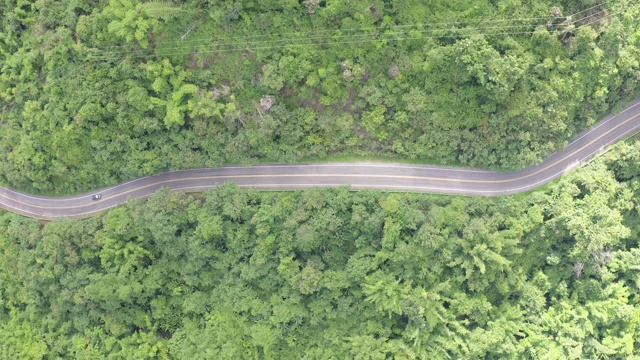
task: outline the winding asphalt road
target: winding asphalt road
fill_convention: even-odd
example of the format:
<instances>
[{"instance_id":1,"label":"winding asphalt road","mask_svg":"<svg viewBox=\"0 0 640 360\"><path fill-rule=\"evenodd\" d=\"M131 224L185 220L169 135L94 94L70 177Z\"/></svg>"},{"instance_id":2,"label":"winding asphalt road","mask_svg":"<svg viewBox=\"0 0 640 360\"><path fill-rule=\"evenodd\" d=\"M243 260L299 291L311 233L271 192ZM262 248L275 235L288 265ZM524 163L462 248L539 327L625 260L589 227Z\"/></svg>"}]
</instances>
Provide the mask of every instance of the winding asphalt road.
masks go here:
<instances>
[{"instance_id":1,"label":"winding asphalt road","mask_svg":"<svg viewBox=\"0 0 640 360\"><path fill-rule=\"evenodd\" d=\"M366 188L490 196L512 194L531 190L565 174L606 149L610 145L636 132L640 127L640 100L636 100L617 115L608 117L577 137L563 150L553 154L541 164L516 172L498 172L478 169L402 164L372 163L350 163L263 165L249 167L227 166L215 169L197 169L164 173L159 175L140 178L111 187L76 196L66 197L52 197L36 196L10 189L0 187L0 207L35 218L50 219L61 217L87 217L125 202L130 198L141 198L148 197L163 186L175 190L200 191L230 180L242 187L252 187L262 189L288 189L348 185L356 189ZM91 196L97 193L102 195L101 200L93 201Z\"/></svg>"}]
</instances>

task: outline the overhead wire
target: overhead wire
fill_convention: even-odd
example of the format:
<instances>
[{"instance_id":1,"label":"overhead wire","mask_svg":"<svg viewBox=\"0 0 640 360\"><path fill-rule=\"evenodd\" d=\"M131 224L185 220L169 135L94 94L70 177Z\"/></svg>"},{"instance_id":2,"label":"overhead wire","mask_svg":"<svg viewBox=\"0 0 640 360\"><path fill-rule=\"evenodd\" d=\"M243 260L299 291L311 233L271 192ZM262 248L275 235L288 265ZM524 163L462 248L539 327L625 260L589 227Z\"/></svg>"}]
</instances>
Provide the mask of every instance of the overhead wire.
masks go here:
<instances>
[{"instance_id":1,"label":"overhead wire","mask_svg":"<svg viewBox=\"0 0 640 360\"><path fill-rule=\"evenodd\" d=\"M396 41L415 40L431 38L456 38L478 36L514 35L532 34L536 31L528 31L526 32L508 32L498 33L476 34L466 35L468 36L455 35L425 36L384 39L365 40L361 40L337 42L330 42L310 44L290 44L278 46L256 47L249 49L247 49L252 51L292 47L299 47L312 45L316 46L321 45L327 45L369 43L377 41L387 41L391 42ZM596 22L603 19L595 19L590 22L576 27L576 29ZM199 51L199 54L216 52L219 50L210 50L208 51ZM175 53L174 55L185 55L190 53ZM602 18L607 18L613 15L607 15Z\"/></svg>"},{"instance_id":2,"label":"overhead wire","mask_svg":"<svg viewBox=\"0 0 640 360\"><path fill-rule=\"evenodd\" d=\"M261 45L267 43L273 43L289 41L306 41L311 39L320 40L330 38L336 38L336 36L311 38L298 36L297 38L260 41L253 41L233 43L213 44L209 46L214 46L257 45ZM422 30L422 33L439 31L443 32L456 30L459 31L465 31L507 28L514 28L525 26L541 26L547 24L531 24L527 25L517 25L487 28L487 27L451 29L442 29ZM136 50L128 52L107 52L103 54L94 55L94 59L98 61L110 60L117 57L118 54L146 54L148 50ZM575 16L602 6L613 1L610 0L582 10L567 16L554 17L558 19L569 19ZM425 24L410 24L406 25L400 25L388 27L366 28L353 29L353 30L366 29L385 29L407 27L414 27L423 25ZM553 16L548 18L510 19L484 20L488 23L537 19L553 19ZM372 34L352 34L350 35L337 35L337 37L344 38L350 38L370 36ZM156 51L163 51L181 49L185 46L176 46L174 47L157 47ZM434 24L462 24L472 22L473 21L463 21L436 23ZM495 33L496 35L503 34L523 34L536 32L532 31L530 32L513 32ZM347 30L325 30L314 33L324 33L329 32L340 33ZM229 37L225 39L242 38L254 37L252 36L238 36L234 37ZM570 26L573 24L554 24L554 26ZM255 37L269 36L269 34L257 35ZM173 53L173 55L184 55L187 53ZM600 13L607 10L601 10L596 13ZM283 33L297 35L298 33ZM220 50L222 53L229 50ZM579 19L574 22L583 20ZM587 15L592 16L593 14Z\"/></svg>"},{"instance_id":3,"label":"overhead wire","mask_svg":"<svg viewBox=\"0 0 640 360\"><path fill-rule=\"evenodd\" d=\"M295 42L329 39L344 38L358 38L367 37L375 35L380 36L407 35L412 31L415 33L427 34L435 32L472 32L467 34L445 35L431 35L407 38L405 39L434 38L449 38L477 36L515 35L532 34L537 30L527 31L515 31L479 33L473 31L484 31L494 29L506 29L523 27L520 25L515 26L489 27L450 29L437 29L415 30L400 32L369 33L365 34L340 35L329 37L302 38L294 39L282 39L263 41L243 42L216 44L207 45L207 47L215 47L217 50L204 50L198 49L198 53L220 52L221 53L245 50L249 51L269 49L276 49L289 47L312 46L334 44L347 44L362 43L379 41L382 39L368 39L360 41L356 40L344 41L330 41L300 44ZM146 54L146 52L109 52L109 53L97 56L89 61L99 61L112 60L116 58L120 55L128 55L133 58L137 58L155 56L155 54ZM164 55L186 55L193 52L174 52L166 53L167 50L172 50L181 49L184 47L176 47L166 48L156 48L157 53L165 51ZM561 26L568 27L573 26L587 18L607 11L601 10L594 14L591 14L580 19L574 20L569 23ZM286 42L294 42L289 44L265 46L265 44ZM235 49L231 48L220 48L233 46L244 46L244 49L240 48ZM536 27L545 26L548 24L536 24L528 26ZM556 27L562 24L555 24Z\"/></svg>"},{"instance_id":4,"label":"overhead wire","mask_svg":"<svg viewBox=\"0 0 640 360\"><path fill-rule=\"evenodd\" d=\"M542 20L565 19L607 4L614 0L609 0L566 16L555 16L545 17L523 18L510 18L486 20L480 19L448 22L422 23L399 25L392 25L381 27L367 27L326 30L311 30L294 32L278 33L272 33L253 35L240 35L222 38L206 38L181 41L181 43L187 43L209 41L234 39L257 38L278 36L289 35L298 37L302 34L318 34L322 33L373 30L396 28L445 25L456 25L468 23L492 23L509 22L534 21ZM130 45L118 45L120 46L107 47L101 49L106 49L118 47L125 47Z\"/></svg>"},{"instance_id":5,"label":"overhead wire","mask_svg":"<svg viewBox=\"0 0 640 360\"><path fill-rule=\"evenodd\" d=\"M399 25L394 25L375 27L349 28L345 29L317 30L310 30L293 32L277 33L270 33L254 35L238 35L226 37L215 37L195 39L180 41L185 44L198 43L211 41L215 41L235 39L245 39L284 36L295 36L299 37L304 34L312 35L315 34L322 34L340 32L347 32L371 30L391 29L411 27L432 26L440 24L449 25L453 25L476 22L476 20L470 20L468 21L464 21L445 23L423 23ZM484 20L477 21L477 23L510 22L533 20L565 19L566 17L550 17L540 18L518 19ZM105 50L123 47L128 47L132 45L117 45L103 48L95 48L99 50Z\"/></svg>"},{"instance_id":6,"label":"overhead wire","mask_svg":"<svg viewBox=\"0 0 640 360\"><path fill-rule=\"evenodd\" d=\"M379 41L387 42L413 40L443 38L457 38L479 36L493 36L534 34L536 30L531 31L515 32L480 33L445 35L414 36L393 38L385 38L345 41L340 41L336 42L332 41L301 44L287 44L276 46L261 46L269 42L250 42L250 44L259 45L251 48L239 49L234 49L198 50L199 53L226 52L238 51L242 50L253 51L269 49L277 49L291 47L352 44L369 43ZM416 32L424 35L430 31L462 31L485 30L490 28L476 27L478 28L445 29L417 30L410 30L402 32L383 33L377 34L382 36L397 35L408 35ZM629 6L615 12L609 13L602 17L593 19L586 23L575 26L574 30L611 17L624 11L631 8ZM65 69L62 68L55 71L46 73L41 76L27 87L19 90L18 92L23 92L30 88L46 77L59 74ZM126 52L116 52L105 58L86 60L86 62L107 61L118 59L117 55L130 54ZM567 19L610 2L612 0L599 4L567 16L556 17L562 19ZM608 11L605 9L572 21L567 27L575 24L593 16ZM130 58L141 58L158 56L158 54L147 54L139 56L133 56ZM193 52L189 52L162 54L166 56L177 55L186 55ZM498 20L486 20L487 23L505 22L508 19L500 19ZM409 25L400 25L395 27L413 27L424 24L411 24ZM493 29L520 27L523 25L517 25L515 26L493 27ZM66 78L68 74L65 74L60 78L53 81L56 82ZM357 34L357 37L370 36L374 34ZM536 24L528 26L544 26L547 24ZM236 43L232 45L247 45L246 41L245 43ZM458 21L457 23L468 23L468 21ZM336 30L326 30L326 32L336 32ZM299 41L304 41L310 38L298 40ZM69 66L65 72L71 70ZM540 19L550 19L554 17Z\"/></svg>"},{"instance_id":7,"label":"overhead wire","mask_svg":"<svg viewBox=\"0 0 640 360\"><path fill-rule=\"evenodd\" d=\"M351 43L351 41L336 41L339 39L347 40L361 38L372 38L361 42L373 42L379 40L379 37L385 37L415 33L424 34L423 38L440 38L463 37L486 35L527 34L534 33L536 30L524 31L511 31L507 29L522 28L522 26L506 26L504 27L490 27L470 29L466 28L458 29L414 30L397 32L368 33L364 34L341 35L322 37L280 39L265 41L241 42L203 45L209 48L214 48L221 53L245 50L269 49L270 48L276 49L294 45L298 46L303 45L324 45L333 43L338 44L344 44ZM92 57L87 61L99 61L110 60L116 58L120 55L125 55L135 58L154 56L156 54L149 54L145 51L136 51L132 52L110 52L102 54L92 54ZM184 47L159 47L155 49L156 53L167 55L186 55L192 53L193 49L186 52L166 52L168 51L184 49ZM554 27L559 29L569 27L576 24L572 23ZM459 33L455 35L433 35L439 33L455 33ZM490 30L501 30L501 32L485 32ZM538 24L532 27L544 26L546 24ZM200 54L203 51L198 50Z\"/></svg>"},{"instance_id":8,"label":"overhead wire","mask_svg":"<svg viewBox=\"0 0 640 360\"><path fill-rule=\"evenodd\" d=\"M565 19L577 15L595 8L605 3L582 10L568 16L528 18L522 19L504 19L484 20L478 19L474 20L436 23L428 23L386 26L380 27L372 27L348 29L340 29L302 32L295 32L271 34L267 34L244 36L233 36L225 38L215 38L181 41L181 44L199 43L203 41L213 41L223 40L227 41L231 39L252 39L248 42L255 43L255 38L280 36L287 35L295 35L297 40L305 40L310 37L299 36L302 34L315 34L340 33L352 31L369 30L385 30L407 28L418 28L423 26L448 25L463 24L476 22L481 23L493 23L538 20ZM513 27L532 26L537 26L541 24L524 24L520 25L504 26L493 27L493 29ZM347 37L352 36L356 37L367 36L367 34L356 34L352 35L339 35L339 37ZM473 30L486 29L482 27L465 27L465 29ZM267 42L274 42L289 41L289 39L283 39L279 40L267 40ZM446 31L450 29L434 29L429 31ZM313 39L321 39L329 37L316 37ZM164 50L169 50L174 49L165 47ZM230 44L223 44L220 46L226 46ZM139 50L136 52L144 52L144 50ZM181 46L173 48L183 48ZM230 43L234 45L239 43Z\"/></svg>"}]
</instances>

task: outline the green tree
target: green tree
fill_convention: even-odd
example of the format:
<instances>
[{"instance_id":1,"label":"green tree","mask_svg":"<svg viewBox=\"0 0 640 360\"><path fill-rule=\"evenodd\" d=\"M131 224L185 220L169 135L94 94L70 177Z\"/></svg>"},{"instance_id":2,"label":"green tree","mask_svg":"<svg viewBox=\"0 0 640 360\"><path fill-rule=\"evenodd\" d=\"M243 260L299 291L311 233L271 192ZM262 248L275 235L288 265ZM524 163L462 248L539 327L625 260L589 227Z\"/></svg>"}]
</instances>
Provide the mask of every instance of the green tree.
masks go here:
<instances>
[{"instance_id":1,"label":"green tree","mask_svg":"<svg viewBox=\"0 0 640 360\"><path fill-rule=\"evenodd\" d=\"M110 0L109 6L104 9L105 13L113 19L109 24L108 28L109 32L113 33L129 42L135 41L144 49L148 48L150 44L150 40L153 29L158 22L148 14L157 15L157 12L149 5L145 5L141 3L135 4L135 1L125 0Z\"/></svg>"}]
</instances>

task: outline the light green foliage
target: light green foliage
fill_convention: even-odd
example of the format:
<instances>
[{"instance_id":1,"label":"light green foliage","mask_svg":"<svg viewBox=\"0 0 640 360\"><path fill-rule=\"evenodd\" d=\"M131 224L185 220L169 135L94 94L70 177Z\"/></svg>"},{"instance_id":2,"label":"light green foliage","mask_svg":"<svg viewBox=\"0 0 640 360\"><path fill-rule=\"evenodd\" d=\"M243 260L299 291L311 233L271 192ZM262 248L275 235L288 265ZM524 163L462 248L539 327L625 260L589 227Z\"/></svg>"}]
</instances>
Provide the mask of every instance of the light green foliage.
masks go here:
<instances>
[{"instance_id":1,"label":"light green foliage","mask_svg":"<svg viewBox=\"0 0 640 360\"><path fill-rule=\"evenodd\" d=\"M124 38L128 43L137 41L140 46L145 49L149 47L149 35L156 23L153 18L145 16L148 12L146 11L148 7L143 4L137 4L133 1L129 0L111 0L106 14L113 18L108 27L109 32L113 33L120 37Z\"/></svg>"},{"instance_id":2,"label":"light green foliage","mask_svg":"<svg viewBox=\"0 0 640 360\"><path fill-rule=\"evenodd\" d=\"M167 114L165 118L165 124L169 129L173 124L184 125L184 117L187 109L193 109L193 102L187 97L190 95L192 96L197 95L198 88L192 84L185 84L180 86L177 90L171 94L171 98L167 103Z\"/></svg>"},{"instance_id":3,"label":"light green foliage","mask_svg":"<svg viewBox=\"0 0 640 360\"><path fill-rule=\"evenodd\" d=\"M387 133L385 130L381 130L385 121L385 113L387 109L384 105L378 105L370 111L364 114L362 120L364 126L371 134L371 135L379 138L383 140L387 137Z\"/></svg>"},{"instance_id":4,"label":"light green foliage","mask_svg":"<svg viewBox=\"0 0 640 360\"><path fill-rule=\"evenodd\" d=\"M608 170L603 163L595 163L590 165L588 176L584 173L571 174L563 178L554 189L546 211L555 218L547 223L552 226L553 231L573 240L575 244L571 256L577 261L584 261L597 256L602 250L615 248L623 240L631 235L631 231L623 222L623 214L633 209L633 193L625 186L617 182L614 177L614 173Z\"/></svg>"},{"instance_id":5,"label":"light green foliage","mask_svg":"<svg viewBox=\"0 0 640 360\"><path fill-rule=\"evenodd\" d=\"M264 66L262 70L263 72L263 76L261 82L266 88L270 90L279 91L284 85L284 78L277 73L277 66L269 63Z\"/></svg>"}]
</instances>

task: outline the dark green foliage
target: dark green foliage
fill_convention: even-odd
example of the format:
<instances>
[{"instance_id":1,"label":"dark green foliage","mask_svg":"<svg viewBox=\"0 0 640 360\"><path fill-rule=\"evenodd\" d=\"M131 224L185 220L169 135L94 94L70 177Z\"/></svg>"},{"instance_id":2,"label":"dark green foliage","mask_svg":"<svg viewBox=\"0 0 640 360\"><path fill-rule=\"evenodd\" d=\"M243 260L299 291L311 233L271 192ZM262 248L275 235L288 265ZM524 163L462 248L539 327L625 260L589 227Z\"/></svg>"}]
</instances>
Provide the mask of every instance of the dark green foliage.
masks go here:
<instances>
[{"instance_id":1,"label":"dark green foliage","mask_svg":"<svg viewBox=\"0 0 640 360\"><path fill-rule=\"evenodd\" d=\"M206 192L201 199L162 190L147 201L132 201L96 218L76 221L60 220L45 224L6 212L0 215L0 330L0 357L34 359L57 358L274 358L537 358L572 359L605 357L628 358L640 354L638 319L638 234L640 227L637 198L640 192L635 180L620 182L615 174L630 165L638 146L622 145L602 158L541 190L524 195L496 199L353 191L345 187L280 193L243 190L230 183Z\"/></svg>"}]
</instances>

